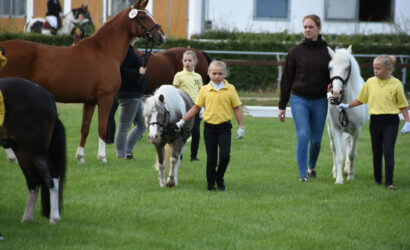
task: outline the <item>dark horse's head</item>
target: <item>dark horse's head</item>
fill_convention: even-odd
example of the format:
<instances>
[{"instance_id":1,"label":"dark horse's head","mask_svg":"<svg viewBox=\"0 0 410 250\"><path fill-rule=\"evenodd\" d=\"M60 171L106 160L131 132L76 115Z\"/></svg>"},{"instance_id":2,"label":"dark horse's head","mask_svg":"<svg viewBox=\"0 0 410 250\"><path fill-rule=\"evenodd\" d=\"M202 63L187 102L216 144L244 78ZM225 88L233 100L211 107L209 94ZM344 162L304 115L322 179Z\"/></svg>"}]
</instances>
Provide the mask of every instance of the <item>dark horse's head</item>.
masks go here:
<instances>
[{"instance_id":1,"label":"dark horse's head","mask_svg":"<svg viewBox=\"0 0 410 250\"><path fill-rule=\"evenodd\" d=\"M132 29L131 33L136 37L143 37L147 39L147 41L151 41L159 45L160 45L166 42L166 37L159 24L156 23L152 15L145 8L149 0L138 0L131 8L129 14L129 18L133 21L134 25L132 25Z\"/></svg>"}]
</instances>

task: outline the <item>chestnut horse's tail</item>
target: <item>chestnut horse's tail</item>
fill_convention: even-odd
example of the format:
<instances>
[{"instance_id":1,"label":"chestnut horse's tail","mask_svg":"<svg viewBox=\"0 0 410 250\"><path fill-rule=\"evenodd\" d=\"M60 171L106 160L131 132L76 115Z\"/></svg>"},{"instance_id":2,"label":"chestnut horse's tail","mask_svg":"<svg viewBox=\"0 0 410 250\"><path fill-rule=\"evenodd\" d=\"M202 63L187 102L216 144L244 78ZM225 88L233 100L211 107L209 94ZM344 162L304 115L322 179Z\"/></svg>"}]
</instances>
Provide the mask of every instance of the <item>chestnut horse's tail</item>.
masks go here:
<instances>
[{"instance_id":1,"label":"chestnut horse's tail","mask_svg":"<svg viewBox=\"0 0 410 250\"><path fill-rule=\"evenodd\" d=\"M205 57L207 61L208 65L209 67L209 65L212 61L212 59L205 51L201 51L202 53ZM210 82L210 76L209 78L208 73L206 77L206 82L203 84L207 84L206 83Z\"/></svg>"},{"instance_id":2,"label":"chestnut horse's tail","mask_svg":"<svg viewBox=\"0 0 410 250\"><path fill-rule=\"evenodd\" d=\"M51 160L51 164L50 169L53 174L58 176L59 180L59 209L61 210L62 206L63 194L63 184L65 179L66 169L66 140L65 129L63 124L60 119L57 118L55 123L51 140L49 147L49 159ZM43 182L41 187L41 191L42 215L49 218L50 212L50 194L47 185Z\"/></svg>"}]
</instances>

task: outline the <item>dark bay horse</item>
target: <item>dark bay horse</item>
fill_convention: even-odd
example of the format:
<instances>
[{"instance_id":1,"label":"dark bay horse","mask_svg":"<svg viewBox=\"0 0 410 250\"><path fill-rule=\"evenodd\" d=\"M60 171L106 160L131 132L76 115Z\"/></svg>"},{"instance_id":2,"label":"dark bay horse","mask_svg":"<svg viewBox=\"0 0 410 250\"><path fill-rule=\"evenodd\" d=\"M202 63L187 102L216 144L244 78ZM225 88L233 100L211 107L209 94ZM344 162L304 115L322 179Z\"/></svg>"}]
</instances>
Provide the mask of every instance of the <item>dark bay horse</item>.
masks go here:
<instances>
[{"instance_id":1,"label":"dark bay horse","mask_svg":"<svg viewBox=\"0 0 410 250\"><path fill-rule=\"evenodd\" d=\"M63 185L65 176L66 164L66 139L64 126L58 118L54 98L44 88L28 80L20 78L5 78L0 80L0 110L4 111L0 113L0 144L6 147L11 147L17 156L18 162L24 174L29 191L26 208L21 222L33 220L35 207L38 193L41 186L42 215L50 219L51 224L57 223L60 219L60 211L63 192Z\"/></svg>"},{"instance_id":2,"label":"dark bay horse","mask_svg":"<svg viewBox=\"0 0 410 250\"><path fill-rule=\"evenodd\" d=\"M143 37L149 39L158 44L165 43L165 37L163 31L146 9L147 1L138 0L132 7L126 8L105 24L93 35L69 47L58 47L20 40L13 40L0 43L7 52L8 63L0 72L0 78L13 76L25 78L38 83L55 96L56 101L70 103L84 103L83 112L80 144L77 151L76 156L80 162L84 162L84 148L95 106L98 105L98 120L99 142L98 159L106 161L105 145L108 115L113 101L113 97L120 87L121 78L119 69L131 41L136 37Z\"/></svg>"}]
</instances>

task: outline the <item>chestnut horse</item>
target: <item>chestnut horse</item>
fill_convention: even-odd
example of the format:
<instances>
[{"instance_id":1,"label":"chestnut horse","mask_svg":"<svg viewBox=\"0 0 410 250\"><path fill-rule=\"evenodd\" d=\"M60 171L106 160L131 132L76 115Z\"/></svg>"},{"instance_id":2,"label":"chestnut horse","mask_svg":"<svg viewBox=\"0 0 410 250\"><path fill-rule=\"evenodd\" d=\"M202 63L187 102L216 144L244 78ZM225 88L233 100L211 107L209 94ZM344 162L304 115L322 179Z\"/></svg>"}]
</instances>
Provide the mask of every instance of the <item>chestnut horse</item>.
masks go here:
<instances>
[{"instance_id":1,"label":"chestnut horse","mask_svg":"<svg viewBox=\"0 0 410 250\"><path fill-rule=\"evenodd\" d=\"M38 83L55 96L56 101L68 103L84 103L81 132L81 140L75 156L80 162L84 162L84 148L95 106L98 105L98 120L99 142L98 159L106 161L105 145L108 115L113 101L113 97L120 87L121 79L119 68L126 54L130 42L136 37L144 37L158 44L165 43L165 36L160 26L156 24L149 12L144 9L148 1L138 0L132 7L126 8L105 24L92 36L79 42L73 46L65 47L58 47L20 40L13 40L0 43L3 48L7 51L8 63L0 72L0 78L13 76L25 78Z\"/></svg>"}]
</instances>

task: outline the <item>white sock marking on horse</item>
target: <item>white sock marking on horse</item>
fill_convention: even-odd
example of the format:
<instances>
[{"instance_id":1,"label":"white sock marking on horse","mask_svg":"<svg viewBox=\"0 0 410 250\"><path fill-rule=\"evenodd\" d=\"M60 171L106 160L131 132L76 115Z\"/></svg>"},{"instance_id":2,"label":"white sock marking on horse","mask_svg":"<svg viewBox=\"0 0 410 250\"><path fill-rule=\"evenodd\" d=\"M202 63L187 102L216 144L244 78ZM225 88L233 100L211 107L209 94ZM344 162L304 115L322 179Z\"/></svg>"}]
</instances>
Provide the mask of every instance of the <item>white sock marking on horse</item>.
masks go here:
<instances>
[{"instance_id":1,"label":"white sock marking on horse","mask_svg":"<svg viewBox=\"0 0 410 250\"><path fill-rule=\"evenodd\" d=\"M158 170L158 175L160 183L160 187L164 187L166 186L165 175L165 162L162 164L161 165L158 161L156 166Z\"/></svg>"},{"instance_id":2,"label":"white sock marking on horse","mask_svg":"<svg viewBox=\"0 0 410 250\"><path fill-rule=\"evenodd\" d=\"M26 207L23 217L21 221L22 222L33 221L34 216L34 212L37 199L39 191L39 186L34 190L29 190Z\"/></svg>"},{"instance_id":3,"label":"white sock marking on horse","mask_svg":"<svg viewBox=\"0 0 410 250\"><path fill-rule=\"evenodd\" d=\"M84 154L84 148L80 146L79 145L76 153L76 159L77 159L79 163L85 163Z\"/></svg>"},{"instance_id":4,"label":"white sock marking on horse","mask_svg":"<svg viewBox=\"0 0 410 250\"><path fill-rule=\"evenodd\" d=\"M9 162L13 162L18 163L17 157L16 156L14 152L11 148L5 148L6 154L7 154L7 158Z\"/></svg>"},{"instance_id":5,"label":"white sock marking on horse","mask_svg":"<svg viewBox=\"0 0 410 250\"><path fill-rule=\"evenodd\" d=\"M107 162L106 157L106 148L104 140L103 141L100 137L99 139L99 143L98 158L100 160L103 162Z\"/></svg>"},{"instance_id":6,"label":"white sock marking on horse","mask_svg":"<svg viewBox=\"0 0 410 250\"><path fill-rule=\"evenodd\" d=\"M54 187L50 189L50 224L55 224L60 220L59 209L59 178L53 178L54 186Z\"/></svg>"}]
</instances>

